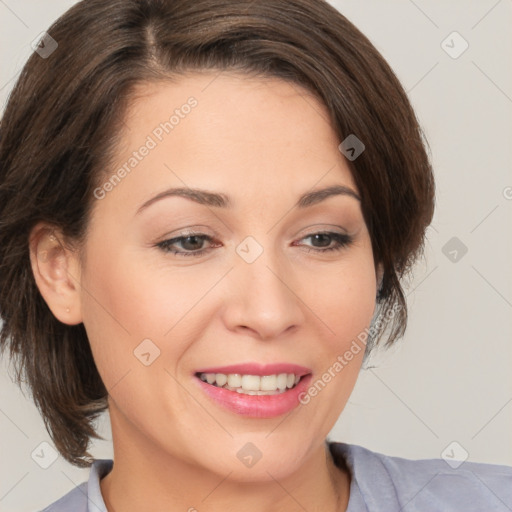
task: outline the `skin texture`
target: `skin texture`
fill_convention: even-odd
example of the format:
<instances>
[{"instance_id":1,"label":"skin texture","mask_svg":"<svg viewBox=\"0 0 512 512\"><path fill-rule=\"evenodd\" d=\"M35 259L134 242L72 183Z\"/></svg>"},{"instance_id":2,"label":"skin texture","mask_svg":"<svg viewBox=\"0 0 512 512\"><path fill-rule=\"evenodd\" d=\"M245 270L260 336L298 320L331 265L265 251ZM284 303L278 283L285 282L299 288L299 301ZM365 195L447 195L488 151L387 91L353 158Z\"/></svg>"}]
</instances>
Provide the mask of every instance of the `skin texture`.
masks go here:
<instances>
[{"instance_id":1,"label":"skin texture","mask_svg":"<svg viewBox=\"0 0 512 512\"><path fill-rule=\"evenodd\" d=\"M122 166L164 120L192 96L198 103L124 179L95 203L83 256L64 245L57 230L53 241L43 225L35 226L31 238L31 259L38 287L54 315L64 324L85 324L97 366L108 391L115 464L111 473L100 482L108 511L221 510L345 510L348 502L350 477L333 464L322 443L346 404L358 376L364 353L362 349L308 405L299 405L290 414L268 419L247 418L226 410L210 400L197 384L194 373L198 368L248 362L291 362L311 368L314 383L350 346L351 342L369 325L374 311L378 279L371 244L358 199L347 195L332 196L306 209L293 208L300 194L332 185L343 185L358 193L324 106L302 88L280 80L204 72L186 75L177 81L140 85L128 111L116 160L106 179ZM200 205L184 197L167 197L136 213L141 204L170 187L196 187L227 194L234 205L230 208ZM172 247L184 253L208 249L200 256L179 256L155 246L158 242L187 234L187 229L210 236L213 241L180 241ZM337 245L333 239L316 241L310 235L328 230L353 236L352 244L326 253L312 251ZM264 251L253 263L247 263L234 250L248 235L254 238ZM161 354L147 367L133 353L143 339L151 339ZM258 447L263 457L248 469L235 454L249 441Z\"/></svg>"}]
</instances>

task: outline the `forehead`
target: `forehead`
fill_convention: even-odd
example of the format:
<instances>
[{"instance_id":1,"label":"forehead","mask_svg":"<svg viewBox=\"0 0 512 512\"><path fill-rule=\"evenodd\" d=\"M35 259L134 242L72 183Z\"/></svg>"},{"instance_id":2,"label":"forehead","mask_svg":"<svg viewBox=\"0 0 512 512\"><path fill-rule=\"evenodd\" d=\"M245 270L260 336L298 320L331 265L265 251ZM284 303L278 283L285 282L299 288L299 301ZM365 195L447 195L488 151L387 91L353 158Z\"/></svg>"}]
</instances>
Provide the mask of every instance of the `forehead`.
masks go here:
<instances>
[{"instance_id":1,"label":"forehead","mask_svg":"<svg viewBox=\"0 0 512 512\"><path fill-rule=\"evenodd\" d=\"M278 188L283 193L290 189L297 196L320 181L327 180L322 185L341 183L356 189L349 169L338 148L340 142L334 130L326 107L312 94L298 85L275 78L263 78L223 72L202 72L182 76L173 80L139 84L130 98L121 129L122 142L118 149L113 170L129 163L135 164L124 181L137 192L154 190L161 186L198 186L215 189L236 189L241 195ZM148 146L142 159L133 153Z\"/></svg>"}]
</instances>

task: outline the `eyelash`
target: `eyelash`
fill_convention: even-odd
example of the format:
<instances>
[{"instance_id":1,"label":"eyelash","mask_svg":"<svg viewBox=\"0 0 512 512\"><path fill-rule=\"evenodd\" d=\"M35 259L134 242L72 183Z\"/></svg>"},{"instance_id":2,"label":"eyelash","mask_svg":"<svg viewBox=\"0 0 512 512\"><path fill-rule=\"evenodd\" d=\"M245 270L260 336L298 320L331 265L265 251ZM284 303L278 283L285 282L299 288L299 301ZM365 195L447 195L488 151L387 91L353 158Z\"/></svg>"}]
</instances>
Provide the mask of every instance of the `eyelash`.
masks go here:
<instances>
[{"instance_id":1,"label":"eyelash","mask_svg":"<svg viewBox=\"0 0 512 512\"><path fill-rule=\"evenodd\" d=\"M212 248L202 249L195 251L179 251L170 249L171 246L184 240L190 238L196 238L211 242L213 240L210 236L199 233L188 233L188 234L159 242L156 246L163 250L164 252L186 257L199 257ZM319 235L326 235L335 241L336 245L325 249L313 248L307 248L306 252L326 253L333 251L339 251L351 245L354 239L350 235L333 232L319 232L317 233L313 233L302 238L301 240Z\"/></svg>"}]
</instances>

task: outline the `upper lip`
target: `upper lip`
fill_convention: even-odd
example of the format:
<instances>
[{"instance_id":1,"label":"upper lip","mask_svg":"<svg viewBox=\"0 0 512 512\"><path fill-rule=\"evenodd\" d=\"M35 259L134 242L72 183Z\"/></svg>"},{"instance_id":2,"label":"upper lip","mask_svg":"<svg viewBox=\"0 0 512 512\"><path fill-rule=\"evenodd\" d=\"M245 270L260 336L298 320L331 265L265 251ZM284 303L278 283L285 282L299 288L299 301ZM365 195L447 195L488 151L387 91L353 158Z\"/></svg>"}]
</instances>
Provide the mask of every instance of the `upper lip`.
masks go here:
<instances>
[{"instance_id":1,"label":"upper lip","mask_svg":"<svg viewBox=\"0 0 512 512\"><path fill-rule=\"evenodd\" d=\"M248 363L241 363L232 365L215 367L203 368L196 371L196 373L211 373L232 374L255 375L262 376L267 375L282 374L280 373L294 374L297 376L303 376L311 373L311 369L300 365L289 363L276 363L270 364Z\"/></svg>"}]
</instances>

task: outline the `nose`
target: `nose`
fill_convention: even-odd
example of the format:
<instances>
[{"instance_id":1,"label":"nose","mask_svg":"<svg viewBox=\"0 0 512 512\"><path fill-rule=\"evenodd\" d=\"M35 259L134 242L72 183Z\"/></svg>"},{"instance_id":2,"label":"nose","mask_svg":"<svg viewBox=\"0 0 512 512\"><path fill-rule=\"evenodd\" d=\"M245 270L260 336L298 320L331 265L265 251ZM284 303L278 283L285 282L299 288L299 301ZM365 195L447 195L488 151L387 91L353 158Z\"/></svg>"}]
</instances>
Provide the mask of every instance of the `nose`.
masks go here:
<instances>
[{"instance_id":1,"label":"nose","mask_svg":"<svg viewBox=\"0 0 512 512\"><path fill-rule=\"evenodd\" d=\"M262 254L254 261L250 263L240 259L229 276L229 283L224 300L224 321L228 329L253 336L265 340L277 338L287 332L294 330L304 322L304 310L305 304L302 298L298 296L299 280L291 265L282 258L280 260L268 250L264 250Z\"/></svg>"}]
</instances>

